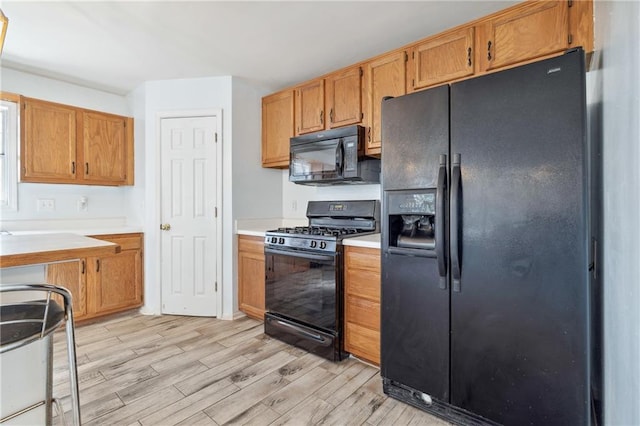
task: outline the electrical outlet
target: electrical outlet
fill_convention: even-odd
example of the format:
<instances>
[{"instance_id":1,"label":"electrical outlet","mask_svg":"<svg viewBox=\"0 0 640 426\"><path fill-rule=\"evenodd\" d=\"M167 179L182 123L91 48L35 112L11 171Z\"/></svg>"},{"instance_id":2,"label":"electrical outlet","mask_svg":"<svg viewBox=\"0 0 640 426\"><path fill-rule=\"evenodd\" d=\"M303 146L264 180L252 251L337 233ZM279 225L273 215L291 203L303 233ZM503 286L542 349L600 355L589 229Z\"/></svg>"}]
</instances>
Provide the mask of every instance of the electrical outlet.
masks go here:
<instances>
[{"instance_id":1,"label":"electrical outlet","mask_svg":"<svg viewBox=\"0 0 640 426\"><path fill-rule=\"evenodd\" d=\"M88 200L86 196L82 196L78 199L77 204L77 208L78 212L87 212L88 210Z\"/></svg>"},{"instance_id":2,"label":"electrical outlet","mask_svg":"<svg viewBox=\"0 0 640 426\"><path fill-rule=\"evenodd\" d=\"M55 200L53 199L38 199L37 202L37 210L40 211L55 211Z\"/></svg>"}]
</instances>

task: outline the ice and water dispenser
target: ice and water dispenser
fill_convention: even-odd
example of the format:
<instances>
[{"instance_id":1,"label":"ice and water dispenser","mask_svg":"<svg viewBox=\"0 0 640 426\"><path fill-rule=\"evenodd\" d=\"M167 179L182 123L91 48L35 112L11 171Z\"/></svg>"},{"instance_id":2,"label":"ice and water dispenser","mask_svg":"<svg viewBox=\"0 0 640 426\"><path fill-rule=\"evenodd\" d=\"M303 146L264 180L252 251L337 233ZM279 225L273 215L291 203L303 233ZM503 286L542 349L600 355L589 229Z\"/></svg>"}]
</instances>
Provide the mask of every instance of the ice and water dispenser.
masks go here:
<instances>
[{"instance_id":1,"label":"ice and water dispenser","mask_svg":"<svg viewBox=\"0 0 640 426\"><path fill-rule=\"evenodd\" d=\"M419 255L426 257L435 257L436 239L436 189L432 190L390 191L386 193L387 200L388 228L388 246L390 252ZM435 252L432 255L421 251Z\"/></svg>"}]
</instances>

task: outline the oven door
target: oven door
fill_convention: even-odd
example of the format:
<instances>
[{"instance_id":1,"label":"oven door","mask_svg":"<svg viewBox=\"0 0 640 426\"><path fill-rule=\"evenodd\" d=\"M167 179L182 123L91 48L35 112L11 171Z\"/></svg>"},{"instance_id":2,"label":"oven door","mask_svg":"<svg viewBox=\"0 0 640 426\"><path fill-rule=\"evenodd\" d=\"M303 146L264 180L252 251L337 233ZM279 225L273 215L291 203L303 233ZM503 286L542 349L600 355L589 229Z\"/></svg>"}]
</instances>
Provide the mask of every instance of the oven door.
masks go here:
<instances>
[{"instance_id":1,"label":"oven door","mask_svg":"<svg viewBox=\"0 0 640 426\"><path fill-rule=\"evenodd\" d=\"M300 251L288 251L265 248L265 267L266 271L265 294L266 307L267 311L280 317L335 334L339 329L338 319L341 312L340 295L341 273L338 260L339 253L327 254L322 254Z\"/></svg>"},{"instance_id":2,"label":"oven door","mask_svg":"<svg viewBox=\"0 0 640 426\"><path fill-rule=\"evenodd\" d=\"M321 181L329 181L341 179L343 174L343 159L344 155L343 142L342 138L319 141L315 141L301 144L291 144L290 153L289 179L291 182L304 183L311 183Z\"/></svg>"}]
</instances>

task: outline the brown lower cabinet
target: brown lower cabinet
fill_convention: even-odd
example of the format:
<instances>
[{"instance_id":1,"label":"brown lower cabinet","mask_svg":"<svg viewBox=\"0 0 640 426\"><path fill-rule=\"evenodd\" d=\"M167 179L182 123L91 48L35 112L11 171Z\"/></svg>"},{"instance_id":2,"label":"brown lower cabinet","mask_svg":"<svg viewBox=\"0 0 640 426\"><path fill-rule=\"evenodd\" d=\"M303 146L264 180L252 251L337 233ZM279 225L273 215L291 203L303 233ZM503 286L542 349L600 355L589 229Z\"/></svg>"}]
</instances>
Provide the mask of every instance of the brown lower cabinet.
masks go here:
<instances>
[{"instance_id":1,"label":"brown lower cabinet","mask_svg":"<svg viewBox=\"0 0 640 426\"><path fill-rule=\"evenodd\" d=\"M264 239L260 237L244 235L238 235L238 291L239 309L248 316L260 320L264 320L265 306L265 268Z\"/></svg>"},{"instance_id":2,"label":"brown lower cabinet","mask_svg":"<svg viewBox=\"0 0 640 426\"><path fill-rule=\"evenodd\" d=\"M133 234L122 234L91 236L94 238L119 244L121 248L120 253L97 257L89 257L73 261L47 265L46 272L46 279L47 283L63 286L71 292L73 299L74 320L84 320L138 307L142 305L143 269L142 263L143 243L143 234L138 233Z\"/></svg>"},{"instance_id":3,"label":"brown lower cabinet","mask_svg":"<svg viewBox=\"0 0 640 426\"><path fill-rule=\"evenodd\" d=\"M380 264L381 258L379 249L345 246L345 349L353 355L378 365L380 361L380 289L381 285Z\"/></svg>"}]
</instances>

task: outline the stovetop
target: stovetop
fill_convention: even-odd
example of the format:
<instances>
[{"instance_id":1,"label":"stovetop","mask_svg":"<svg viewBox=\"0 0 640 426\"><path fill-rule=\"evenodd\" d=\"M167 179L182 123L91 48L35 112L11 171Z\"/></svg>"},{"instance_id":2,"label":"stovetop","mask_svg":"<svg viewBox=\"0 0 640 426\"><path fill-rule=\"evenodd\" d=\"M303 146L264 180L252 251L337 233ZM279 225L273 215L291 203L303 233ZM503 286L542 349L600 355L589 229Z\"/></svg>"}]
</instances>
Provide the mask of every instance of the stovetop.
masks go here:
<instances>
[{"instance_id":1,"label":"stovetop","mask_svg":"<svg viewBox=\"0 0 640 426\"><path fill-rule=\"evenodd\" d=\"M370 230L355 228L342 228L323 226L295 226L297 227L283 228L279 228L276 230L267 232L274 234L293 234L298 235L321 236L333 236L338 237L366 233L370 233Z\"/></svg>"},{"instance_id":2,"label":"stovetop","mask_svg":"<svg viewBox=\"0 0 640 426\"><path fill-rule=\"evenodd\" d=\"M309 220L309 225L286 228L280 228L265 232L265 246L272 249L285 250L303 250L320 251L326 253L335 252L342 239L375 233L379 228L379 202L376 200L358 201L310 201L307 208L307 216Z\"/></svg>"}]
</instances>

